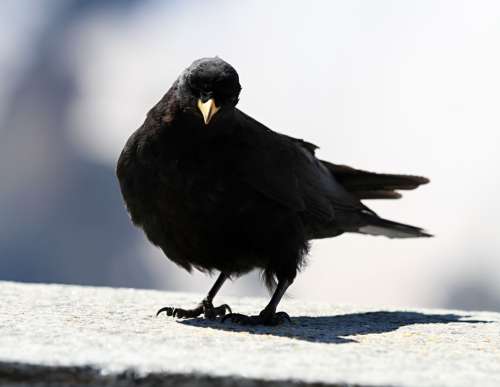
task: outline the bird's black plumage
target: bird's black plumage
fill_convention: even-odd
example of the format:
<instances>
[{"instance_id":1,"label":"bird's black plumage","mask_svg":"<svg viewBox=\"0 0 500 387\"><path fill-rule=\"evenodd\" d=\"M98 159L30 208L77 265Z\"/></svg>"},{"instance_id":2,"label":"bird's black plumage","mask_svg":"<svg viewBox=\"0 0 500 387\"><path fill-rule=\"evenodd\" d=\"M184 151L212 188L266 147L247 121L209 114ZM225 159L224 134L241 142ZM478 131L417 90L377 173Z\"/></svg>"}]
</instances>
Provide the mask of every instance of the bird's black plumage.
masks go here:
<instances>
[{"instance_id":1,"label":"bird's black plumage","mask_svg":"<svg viewBox=\"0 0 500 387\"><path fill-rule=\"evenodd\" d=\"M315 156L316 145L272 131L235 107L241 90L237 73L229 64L218 58L207 58L196 61L182 73L164 97L150 110L144 123L129 139L119 158L117 173L124 199L134 224L142 228L150 241L161 248L169 259L188 270L195 268L206 271L219 270L221 274L217 283L199 307L193 310L165 308L168 313L187 318L204 313L208 318L224 314L227 307L214 308L211 300L226 278L243 274L255 268L263 270L268 283L277 278L278 286L271 302L258 316L228 315L236 322L274 324L281 322L284 315L275 313L279 300L293 280L307 253L309 240L336 236L348 231L393 237L420 237L429 235L418 228L382 219L362 203L360 199L400 197L396 190L414 188L429 181L425 178L416 176L377 174L319 160Z\"/></svg>"}]
</instances>

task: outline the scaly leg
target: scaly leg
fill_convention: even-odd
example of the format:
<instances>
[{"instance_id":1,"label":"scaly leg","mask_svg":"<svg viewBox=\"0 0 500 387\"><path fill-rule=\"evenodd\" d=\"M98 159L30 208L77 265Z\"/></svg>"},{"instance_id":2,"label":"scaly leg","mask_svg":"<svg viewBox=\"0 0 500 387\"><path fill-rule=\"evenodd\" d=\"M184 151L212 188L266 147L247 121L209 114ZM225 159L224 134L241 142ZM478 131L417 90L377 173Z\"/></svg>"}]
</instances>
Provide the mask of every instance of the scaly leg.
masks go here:
<instances>
[{"instance_id":1,"label":"scaly leg","mask_svg":"<svg viewBox=\"0 0 500 387\"><path fill-rule=\"evenodd\" d=\"M244 325L263 325L274 326L279 325L287 321L291 322L289 315L285 312L276 312L278 305L286 291L293 281L288 279L279 279L277 287L268 305L256 316L249 316L237 313L231 313L226 315L222 318L222 322L229 320L232 322Z\"/></svg>"},{"instance_id":2,"label":"scaly leg","mask_svg":"<svg viewBox=\"0 0 500 387\"><path fill-rule=\"evenodd\" d=\"M228 310L231 314L231 308L226 304L216 307L213 306L212 302L215 296L222 286L228 277L225 273L221 273L215 283L210 290L207 295L195 309L186 309L170 307L166 307L162 308L157 312L156 317L164 311L169 316L181 318L193 318L203 314L205 318L212 320L219 316L224 316Z\"/></svg>"}]
</instances>

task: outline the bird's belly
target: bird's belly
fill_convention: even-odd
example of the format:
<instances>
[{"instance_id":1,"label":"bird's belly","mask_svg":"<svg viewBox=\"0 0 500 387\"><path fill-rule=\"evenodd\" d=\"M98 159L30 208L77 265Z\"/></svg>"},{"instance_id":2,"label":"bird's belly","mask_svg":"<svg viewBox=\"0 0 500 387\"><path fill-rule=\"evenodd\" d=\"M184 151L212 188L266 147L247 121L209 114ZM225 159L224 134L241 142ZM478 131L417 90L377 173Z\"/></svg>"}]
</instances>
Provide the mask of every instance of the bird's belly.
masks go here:
<instances>
[{"instance_id":1,"label":"bird's belly","mask_svg":"<svg viewBox=\"0 0 500 387\"><path fill-rule=\"evenodd\" d=\"M148 215L142 218L142 227L150 240L163 249L167 257L184 267L191 266L208 270L214 269L234 273L243 273L255 267L265 267L265 259L257 247L262 239L260 235L264 226L256 208L260 207L255 195L245 190L237 180L191 175L187 178L175 174L169 179L164 178L157 187L151 210Z\"/></svg>"}]
</instances>

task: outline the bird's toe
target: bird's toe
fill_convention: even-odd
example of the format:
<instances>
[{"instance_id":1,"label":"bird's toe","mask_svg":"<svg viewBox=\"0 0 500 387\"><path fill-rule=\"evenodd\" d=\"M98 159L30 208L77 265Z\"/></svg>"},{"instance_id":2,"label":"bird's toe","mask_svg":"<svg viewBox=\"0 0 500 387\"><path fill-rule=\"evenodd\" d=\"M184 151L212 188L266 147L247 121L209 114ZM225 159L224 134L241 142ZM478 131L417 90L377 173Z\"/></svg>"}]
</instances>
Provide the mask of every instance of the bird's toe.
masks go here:
<instances>
[{"instance_id":1,"label":"bird's toe","mask_svg":"<svg viewBox=\"0 0 500 387\"><path fill-rule=\"evenodd\" d=\"M169 316L180 318L180 319L185 318L193 318L198 316L203 313L203 309L202 307L198 307L193 309L187 309L168 307L163 307L165 308L161 308L157 313L156 316L160 315L164 311L168 317Z\"/></svg>"},{"instance_id":2,"label":"bird's toe","mask_svg":"<svg viewBox=\"0 0 500 387\"><path fill-rule=\"evenodd\" d=\"M224 322L228 320L233 323L241 325L254 325L275 326L280 325L286 322L292 322L288 314L284 312L279 312L272 314L262 314L255 316L248 316L243 314L235 313L230 313L224 316L221 321Z\"/></svg>"},{"instance_id":3,"label":"bird's toe","mask_svg":"<svg viewBox=\"0 0 500 387\"><path fill-rule=\"evenodd\" d=\"M231 322L236 323L242 325L250 325L250 319L256 316L248 316L243 314L237 313L230 313L226 315L221 319L223 323L228 320Z\"/></svg>"},{"instance_id":4,"label":"bird's toe","mask_svg":"<svg viewBox=\"0 0 500 387\"><path fill-rule=\"evenodd\" d=\"M204 301L197 307L193 309L188 309L169 307L165 307L160 309L156 314L157 318L161 313L165 313L168 316L179 318L181 319L186 318L194 318L199 316L203 314L205 318L213 320L219 317L225 316L227 312L231 313L231 309L229 305L225 304L215 307L211 303Z\"/></svg>"},{"instance_id":5,"label":"bird's toe","mask_svg":"<svg viewBox=\"0 0 500 387\"><path fill-rule=\"evenodd\" d=\"M276 312L272 317L269 325L274 325L272 326L280 325L286 322L292 323L290 316L285 312Z\"/></svg>"},{"instance_id":6,"label":"bird's toe","mask_svg":"<svg viewBox=\"0 0 500 387\"><path fill-rule=\"evenodd\" d=\"M164 307L160 309L159 309L156 314L156 317L158 317L161 313L166 312L164 313L168 316L172 316L174 311L174 308L170 307Z\"/></svg>"},{"instance_id":7,"label":"bird's toe","mask_svg":"<svg viewBox=\"0 0 500 387\"><path fill-rule=\"evenodd\" d=\"M232 311L229 305L225 304L224 304L217 307L205 308L204 314L205 318L213 320L217 318L218 317L222 317L226 315L226 313L231 313Z\"/></svg>"}]
</instances>

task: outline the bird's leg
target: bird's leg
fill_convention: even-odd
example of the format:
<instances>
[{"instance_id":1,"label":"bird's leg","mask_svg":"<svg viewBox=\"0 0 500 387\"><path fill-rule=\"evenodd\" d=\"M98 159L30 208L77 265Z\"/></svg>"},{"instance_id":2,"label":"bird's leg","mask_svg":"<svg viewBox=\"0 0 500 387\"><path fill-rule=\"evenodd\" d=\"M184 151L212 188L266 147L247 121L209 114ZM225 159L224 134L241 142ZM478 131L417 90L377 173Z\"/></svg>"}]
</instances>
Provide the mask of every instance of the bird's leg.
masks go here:
<instances>
[{"instance_id":1,"label":"bird's leg","mask_svg":"<svg viewBox=\"0 0 500 387\"><path fill-rule=\"evenodd\" d=\"M165 312L169 316L181 318L193 318L203 314L206 319L214 319L219 316L224 316L227 312L231 312L231 308L226 304L216 307L213 306L213 299L228 277L225 273L221 273L215 283L209 291L207 295L195 309L186 309L170 307L161 308L157 313L157 317L160 313Z\"/></svg>"},{"instance_id":2,"label":"bird's leg","mask_svg":"<svg viewBox=\"0 0 500 387\"><path fill-rule=\"evenodd\" d=\"M268 305L256 316L248 316L236 313L231 313L222 317L222 322L228 320L243 325L265 325L272 326L279 325L287 321L291 322L289 315L285 312L276 312L278 305L286 291L293 281L289 279L279 279L278 284Z\"/></svg>"}]
</instances>

